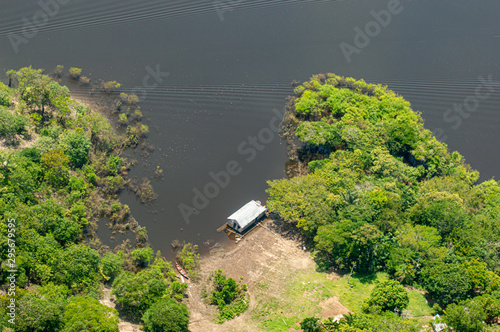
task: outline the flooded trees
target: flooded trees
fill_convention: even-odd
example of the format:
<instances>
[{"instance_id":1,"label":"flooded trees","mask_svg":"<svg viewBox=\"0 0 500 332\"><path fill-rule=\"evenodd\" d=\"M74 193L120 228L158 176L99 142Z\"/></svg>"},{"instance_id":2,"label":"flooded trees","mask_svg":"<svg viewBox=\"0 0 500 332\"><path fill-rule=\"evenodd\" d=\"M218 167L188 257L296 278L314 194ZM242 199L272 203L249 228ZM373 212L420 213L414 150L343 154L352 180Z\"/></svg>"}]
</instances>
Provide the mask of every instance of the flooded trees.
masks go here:
<instances>
[{"instance_id":1,"label":"flooded trees","mask_svg":"<svg viewBox=\"0 0 500 332\"><path fill-rule=\"evenodd\" d=\"M104 92L110 94L116 91L116 89L120 88L121 86L121 84L116 82L117 81L108 81L104 82L101 82L101 87Z\"/></svg>"},{"instance_id":2,"label":"flooded trees","mask_svg":"<svg viewBox=\"0 0 500 332\"><path fill-rule=\"evenodd\" d=\"M82 70L81 68L71 67L69 70L70 79L71 78L75 80L78 80L80 77Z\"/></svg>"},{"instance_id":3,"label":"flooded trees","mask_svg":"<svg viewBox=\"0 0 500 332\"><path fill-rule=\"evenodd\" d=\"M55 69L54 70L54 74L57 78L61 78L62 74L64 70L64 66L62 65L57 65Z\"/></svg>"}]
</instances>

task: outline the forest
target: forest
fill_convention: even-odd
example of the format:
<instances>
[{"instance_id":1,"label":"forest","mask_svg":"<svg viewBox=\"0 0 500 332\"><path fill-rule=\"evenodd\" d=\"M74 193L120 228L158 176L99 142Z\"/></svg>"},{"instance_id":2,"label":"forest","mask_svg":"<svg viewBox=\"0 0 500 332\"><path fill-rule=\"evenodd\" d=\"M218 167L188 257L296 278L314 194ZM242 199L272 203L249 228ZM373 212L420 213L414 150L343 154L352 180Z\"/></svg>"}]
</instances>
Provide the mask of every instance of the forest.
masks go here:
<instances>
[{"instance_id":1,"label":"forest","mask_svg":"<svg viewBox=\"0 0 500 332\"><path fill-rule=\"evenodd\" d=\"M269 208L300 231L320 270L333 270L365 276L380 271L390 274L391 280L377 285L361 311L349 315L339 322L322 321L314 317L304 320L301 325L304 331L421 331L404 311L409 302L405 289L410 287L422 290L442 322L455 331L497 331L497 318L500 314L500 261L499 250L500 228L500 186L494 179L479 182L479 173L466 164L462 154L449 151L447 145L439 141L425 128L421 114L412 110L409 102L384 86L333 74L319 74L295 88L295 96L289 99L282 131L290 146L289 155L301 164L290 179L269 181Z\"/></svg>"},{"instance_id":2,"label":"forest","mask_svg":"<svg viewBox=\"0 0 500 332\"><path fill-rule=\"evenodd\" d=\"M420 331L422 324L412 319L408 309L408 288L423 291L434 313L441 317L433 323L444 323L455 331L496 331L500 309L500 259L499 255L500 221L500 187L494 179L483 181L458 152L451 152L426 129L422 118L405 99L384 86L330 74L319 74L295 88L295 96L289 99L280 134L288 140L289 156L299 164L289 179L269 181L269 209L298 230L316 262L318 271L337 271L346 275L369 276L383 271L391 277L376 285L359 312L349 314L339 321L309 317L299 324L304 331L355 331L359 332ZM133 217L129 207L118 200L119 191L130 189L146 203L156 197L147 178L139 185L126 177L133 162L122 156L125 149L138 146L148 129L140 120L142 115L135 95L118 94L119 83L112 81L97 84L101 92L114 97L114 126L106 116L71 98L68 88L57 82L64 69L60 65L51 75L30 67L7 72L9 83L0 85L0 251L1 258L0 327L3 331L84 331L116 332L120 318L139 322L145 331L187 331L190 313L182 300L186 297L187 285L178 281L171 263L148 245L146 231ZM217 270L212 273L208 290L204 294L207 303L217 307L217 323L232 319L248 309L247 288ZM101 219L108 220L113 229L135 233L135 243L125 243L113 249L104 246L95 234ZM200 262L195 245L184 244L177 257L196 282ZM101 303L104 287L112 290L120 312ZM83 85L91 84L80 68L70 68L69 77Z\"/></svg>"},{"instance_id":3,"label":"forest","mask_svg":"<svg viewBox=\"0 0 500 332\"><path fill-rule=\"evenodd\" d=\"M106 116L71 98L68 88L57 83L64 67L58 66L54 73L46 75L40 70L29 67L7 72L9 84L0 83L0 252L1 259L0 326L1 331L81 331L112 332L118 331L119 316L117 310L100 303L103 287L111 287L122 314L131 319L143 323L144 331L186 331L189 318L187 307L181 301L188 286L179 282L171 264L147 245L147 233L131 215L129 207L119 202L118 193L130 185L146 200L154 196L148 181L144 181L140 186L131 184L125 176L132 163L122 156L123 150L137 145L139 139L147 130L147 126L140 124L140 111L135 105L137 97L121 94L116 108L119 115L118 125L124 127L121 134L111 125ZM115 229L130 230L136 234L135 244L126 243L112 250L103 246L95 235L98 221L102 218L107 219ZM89 79L81 75L81 69L70 68L70 77L84 85L89 84ZM101 82L99 89L106 94L116 94L117 82ZM183 249L184 261L196 265L198 255Z\"/></svg>"}]
</instances>

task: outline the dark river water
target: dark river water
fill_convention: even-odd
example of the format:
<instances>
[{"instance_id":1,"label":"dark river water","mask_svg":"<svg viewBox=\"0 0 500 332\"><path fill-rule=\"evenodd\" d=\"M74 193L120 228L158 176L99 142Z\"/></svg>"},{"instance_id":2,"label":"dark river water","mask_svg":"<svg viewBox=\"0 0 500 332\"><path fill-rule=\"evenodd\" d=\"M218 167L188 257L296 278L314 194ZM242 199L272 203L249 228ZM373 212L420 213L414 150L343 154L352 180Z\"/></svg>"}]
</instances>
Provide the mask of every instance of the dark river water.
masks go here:
<instances>
[{"instance_id":1,"label":"dark river water","mask_svg":"<svg viewBox=\"0 0 500 332\"><path fill-rule=\"evenodd\" d=\"M94 78L121 81L123 91L137 93L141 98L140 104L151 131L148 141L155 146L155 151L147 157L134 153L138 162L131 175L139 178L151 176L158 165L164 170L164 180L151 180L159 198L151 207L139 205L134 196L124 193L121 199L131 206L134 215L141 225L146 226L152 246L169 255L171 240L176 239L194 242L206 251L205 240L228 243L224 234L215 232L227 216L251 199L266 200L266 180L284 177L286 146L272 131L283 108L286 97L293 92L289 82L305 80L313 74L329 72L386 84L411 102L414 109L421 112L427 126L453 149L460 151L472 166L480 171L482 181L498 175L500 157L498 153L500 109L500 32L500 2L496 0L380 0L348 1L238 0L210 1L50 0L32 1L0 0L0 68L4 82L6 69L30 66L50 70L57 65L80 67ZM210 197L200 198L205 189ZM119 243L102 239L111 245ZM110 233L102 230L103 238Z\"/></svg>"}]
</instances>

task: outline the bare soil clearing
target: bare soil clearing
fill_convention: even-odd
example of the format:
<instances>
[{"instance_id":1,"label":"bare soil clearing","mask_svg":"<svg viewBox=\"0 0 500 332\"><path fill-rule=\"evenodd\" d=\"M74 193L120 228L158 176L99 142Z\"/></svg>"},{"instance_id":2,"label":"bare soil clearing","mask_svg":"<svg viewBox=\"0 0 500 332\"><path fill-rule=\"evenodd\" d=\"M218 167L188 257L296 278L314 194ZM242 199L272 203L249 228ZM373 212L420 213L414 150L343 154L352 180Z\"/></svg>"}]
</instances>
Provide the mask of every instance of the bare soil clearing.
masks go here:
<instances>
[{"instance_id":1,"label":"bare soil clearing","mask_svg":"<svg viewBox=\"0 0 500 332\"><path fill-rule=\"evenodd\" d=\"M192 283L189 286L188 298L186 302L189 308L191 321L189 327L190 332L260 331L257 320L252 317L252 311L258 304L256 297L262 298L262 285L266 285L265 295L283 300L282 296L286 293L290 276L298 271L315 270L315 264L308 252L304 251L299 241L282 236L271 229L276 229L271 221L263 226L259 226L238 243L228 248L219 248L211 252L209 256L202 259L201 266L202 281L196 284ZM243 282L247 284L250 301L250 308L240 316L221 325L215 323L213 318L217 315L215 307L207 304L202 297L203 288L211 272L217 269L222 269L228 277L238 280L243 276ZM339 302L337 296L321 303L323 317L329 317L350 312Z\"/></svg>"}]
</instances>

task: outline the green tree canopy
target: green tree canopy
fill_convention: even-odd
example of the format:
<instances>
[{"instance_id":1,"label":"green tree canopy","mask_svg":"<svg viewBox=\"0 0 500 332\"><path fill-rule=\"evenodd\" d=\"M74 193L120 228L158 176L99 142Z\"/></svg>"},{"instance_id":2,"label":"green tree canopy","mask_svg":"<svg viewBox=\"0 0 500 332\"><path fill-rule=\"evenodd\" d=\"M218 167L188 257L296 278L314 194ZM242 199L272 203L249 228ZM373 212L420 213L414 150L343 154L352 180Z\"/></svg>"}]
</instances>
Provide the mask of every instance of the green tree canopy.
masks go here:
<instances>
[{"instance_id":1,"label":"green tree canopy","mask_svg":"<svg viewBox=\"0 0 500 332\"><path fill-rule=\"evenodd\" d=\"M370 308L375 306L379 308L383 311L392 311L399 310L400 312L408 306L409 302L408 292L405 289L400 283L394 280L389 280L378 283L373 289L369 299L365 303L365 309L370 312Z\"/></svg>"},{"instance_id":2,"label":"green tree canopy","mask_svg":"<svg viewBox=\"0 0 500 332\"><path fill-rule=\"evenodd\" d=\"M62 303L40 298L31 294L26 294L19 302L16 312L15 327L16 331L30 331L34 332L57 331L62 326L63 312L63 307Z\"/></svg>"},{"instance_id":3,"label":"green tree canopy","mask_svg":"<svg viewBox=\"0 0 500 332\"><path fill-rule=\"evenodd\" d=\"M172 299L166 298L155 303L147 310L142 318L144 325L145 332L160 332L164 331L177 332L183 332L188 331L189 315L188 310L185 304L179 303Z\"/></svg>"},{"instance_id":4,"label":"green tree canopy","mask_svg":"<svg viewBox=\"0 0 500 332\"><path fill-rule=\"evenodd\" d=\"M64 317L64 325L63 332L78 332L82 331L97 332L114 332L118 331L118 312L113 308L104 305L92 298L74 297L65 308Z\"/></svg>"},{"instance_id":5,"label":"green tree canopy","mask_svg":"<svg viewBox=\"0 0 500 332\"><path fill-rule=\"evenodd\" d=\"M69 157L69 161L77 168L81 168L88 160L88 155L90 150L91 144L90 139L86 136L82 134L75 132L70 132L61 137L60 144L64 149L65 153Z\"/></svg>"}]
</instances>

